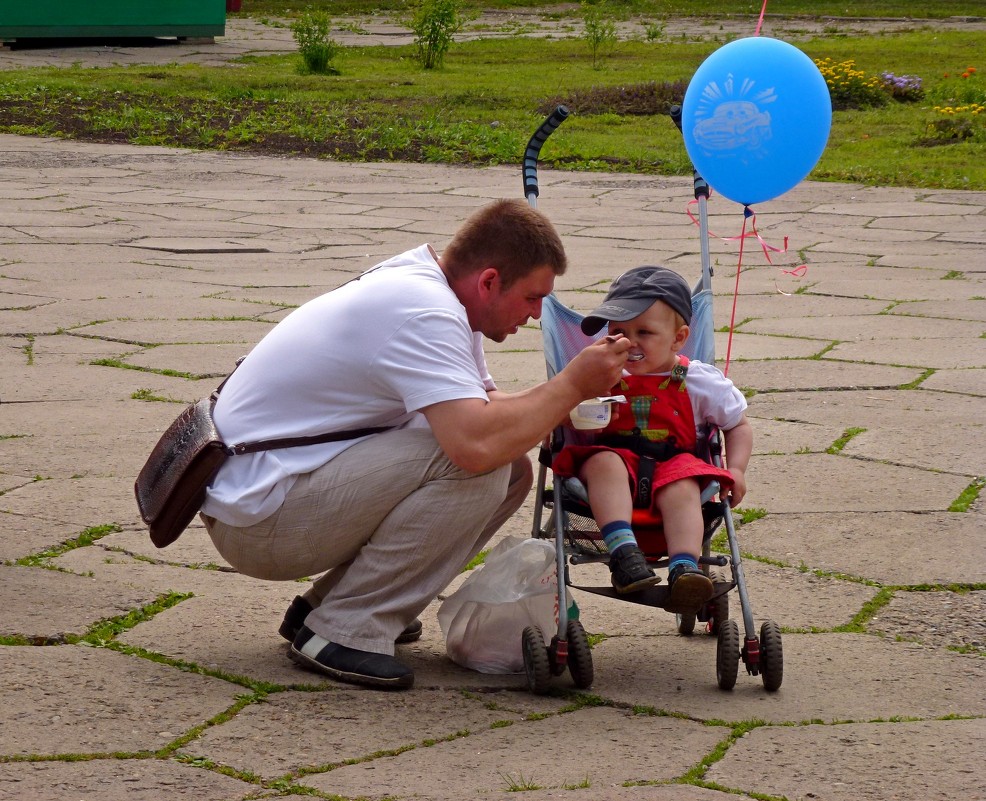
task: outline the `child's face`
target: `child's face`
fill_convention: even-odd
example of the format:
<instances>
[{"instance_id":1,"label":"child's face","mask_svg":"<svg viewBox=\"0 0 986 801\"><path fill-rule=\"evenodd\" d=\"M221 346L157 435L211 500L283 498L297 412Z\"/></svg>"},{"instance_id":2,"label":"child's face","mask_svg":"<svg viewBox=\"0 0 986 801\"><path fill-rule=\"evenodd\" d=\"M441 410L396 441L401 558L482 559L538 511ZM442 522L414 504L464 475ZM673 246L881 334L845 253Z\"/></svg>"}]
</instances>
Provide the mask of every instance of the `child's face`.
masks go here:
<instances>
[{"instance_id":1,"label":"child's face","mask_svg":"<svg viewBox=\"0 0 986 801\"><path fill-rule=\"evenodd\" d=\"M642 314L627 321L608 323L608 330L611 335L623 335L630 340L631 346L625 368L629 373L638 375L670 371L674 367L676 355L686 341L689 334L689 327L685 325L678 325L679 318L671 307L662 301L656 301Z\"/></svg>"}]
</instances>

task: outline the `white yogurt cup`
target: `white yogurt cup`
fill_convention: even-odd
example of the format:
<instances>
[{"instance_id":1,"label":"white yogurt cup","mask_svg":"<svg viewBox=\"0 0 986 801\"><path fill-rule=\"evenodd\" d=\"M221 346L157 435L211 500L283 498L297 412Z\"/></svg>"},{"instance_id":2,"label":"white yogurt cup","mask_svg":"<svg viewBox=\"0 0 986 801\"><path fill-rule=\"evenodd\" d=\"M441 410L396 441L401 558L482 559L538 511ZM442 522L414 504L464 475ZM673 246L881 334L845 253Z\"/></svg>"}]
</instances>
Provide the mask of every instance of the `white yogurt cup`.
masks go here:
<instances>
[{"instance_id":1,"label":"white yogurt cup","mask_svg":"<svg viewBox=\"0 0 986 801\"><path fill-rule=\"evenodd\" d=\"M599 397L582 402L570 412L570 417L573 427L579 430L603 429L610 422L612 404L626 402L625 396L607 396Z\"/></svg>"}]
</instances>

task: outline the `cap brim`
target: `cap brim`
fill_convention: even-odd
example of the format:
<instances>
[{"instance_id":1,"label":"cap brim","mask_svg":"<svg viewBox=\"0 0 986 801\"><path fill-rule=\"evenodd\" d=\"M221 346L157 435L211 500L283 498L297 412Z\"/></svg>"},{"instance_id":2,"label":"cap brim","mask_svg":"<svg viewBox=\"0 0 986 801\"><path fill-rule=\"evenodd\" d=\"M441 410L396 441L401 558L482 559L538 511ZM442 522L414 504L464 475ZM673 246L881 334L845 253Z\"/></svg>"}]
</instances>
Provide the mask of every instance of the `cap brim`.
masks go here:
<instances>
[{"instance_id":1,"label":"cap brim","mask_svg":"<svg viewBox=\"0 0 986 801\"><path fill-rule=\"evenodd\" d=\"M583 319L581 326L583 333L591 336L597 334L608 322L621 322L635 318L647 310L654 303L652 299L639 298L635 299L622 299L617 303L611 302L602 304Z\"/></svg>"}]
</instances>

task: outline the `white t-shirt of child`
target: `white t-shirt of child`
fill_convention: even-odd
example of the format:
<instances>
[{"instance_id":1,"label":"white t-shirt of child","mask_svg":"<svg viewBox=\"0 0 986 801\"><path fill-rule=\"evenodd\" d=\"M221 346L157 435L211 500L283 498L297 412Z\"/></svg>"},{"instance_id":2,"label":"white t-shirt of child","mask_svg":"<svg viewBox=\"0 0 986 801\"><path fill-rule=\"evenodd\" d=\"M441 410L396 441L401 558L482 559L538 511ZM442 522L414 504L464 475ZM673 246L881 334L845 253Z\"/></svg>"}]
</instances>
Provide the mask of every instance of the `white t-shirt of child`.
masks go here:
<instances>
[{"instance_id":1,"label":"white t-shirt of child","mask_svg":"<svg viewBox=\"0 0 986 801\"><path fill-rule=\"evenodd\" d=\"M486 398L495 385L487 367L480 334L471 330L466 311L448 284L431 246L423 245L377 265L361 277L302 305L273 328L255 347L223 387L215 408L215 423L226 444L274 438L306 436L366 427L406 427L427 425L419 410L436 403L462 398ZM279 508L297 477L321 467L358 440L343 441L230 456L210 486L202 512L230 525L242 527L262 521Z\"/></svg>"},{"instance_id":2,"label":"white t-shirt of child","mask_svg":"<svg viewBox=\"0 0 986 801\"><path fill-rule=\"evenodd\" d=\"M692 407L696 428L700 431L704 424L710 424L727 431L739 424L747 407L747 402L741 391L715 366L691 359L688 366L685 384Z\"/></svg>"}]
</instances>

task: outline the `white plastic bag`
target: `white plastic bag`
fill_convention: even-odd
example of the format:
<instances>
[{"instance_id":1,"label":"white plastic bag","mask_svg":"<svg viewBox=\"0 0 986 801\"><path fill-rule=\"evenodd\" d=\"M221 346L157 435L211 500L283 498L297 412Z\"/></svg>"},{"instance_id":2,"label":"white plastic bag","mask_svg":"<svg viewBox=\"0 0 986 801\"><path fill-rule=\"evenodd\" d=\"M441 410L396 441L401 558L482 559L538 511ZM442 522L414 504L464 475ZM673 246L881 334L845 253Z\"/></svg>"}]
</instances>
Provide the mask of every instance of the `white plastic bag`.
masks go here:
<instances>
[{"instance_id":1,"label":"white plastic bag","mask_svg":"<svg viewBox=\"0 0 986 801\"><path fill-rule=\"evenodd\" d=\"M557 631L557 576L554 545L544 540L510 537L505 539L488 554L483 565L476 567L459 588L441 604L438 614L449 657L458 664L483 673L498 674L523 672L522 632L526 626L539 625L548 641Z\"/></svg>"}]
</instances>

